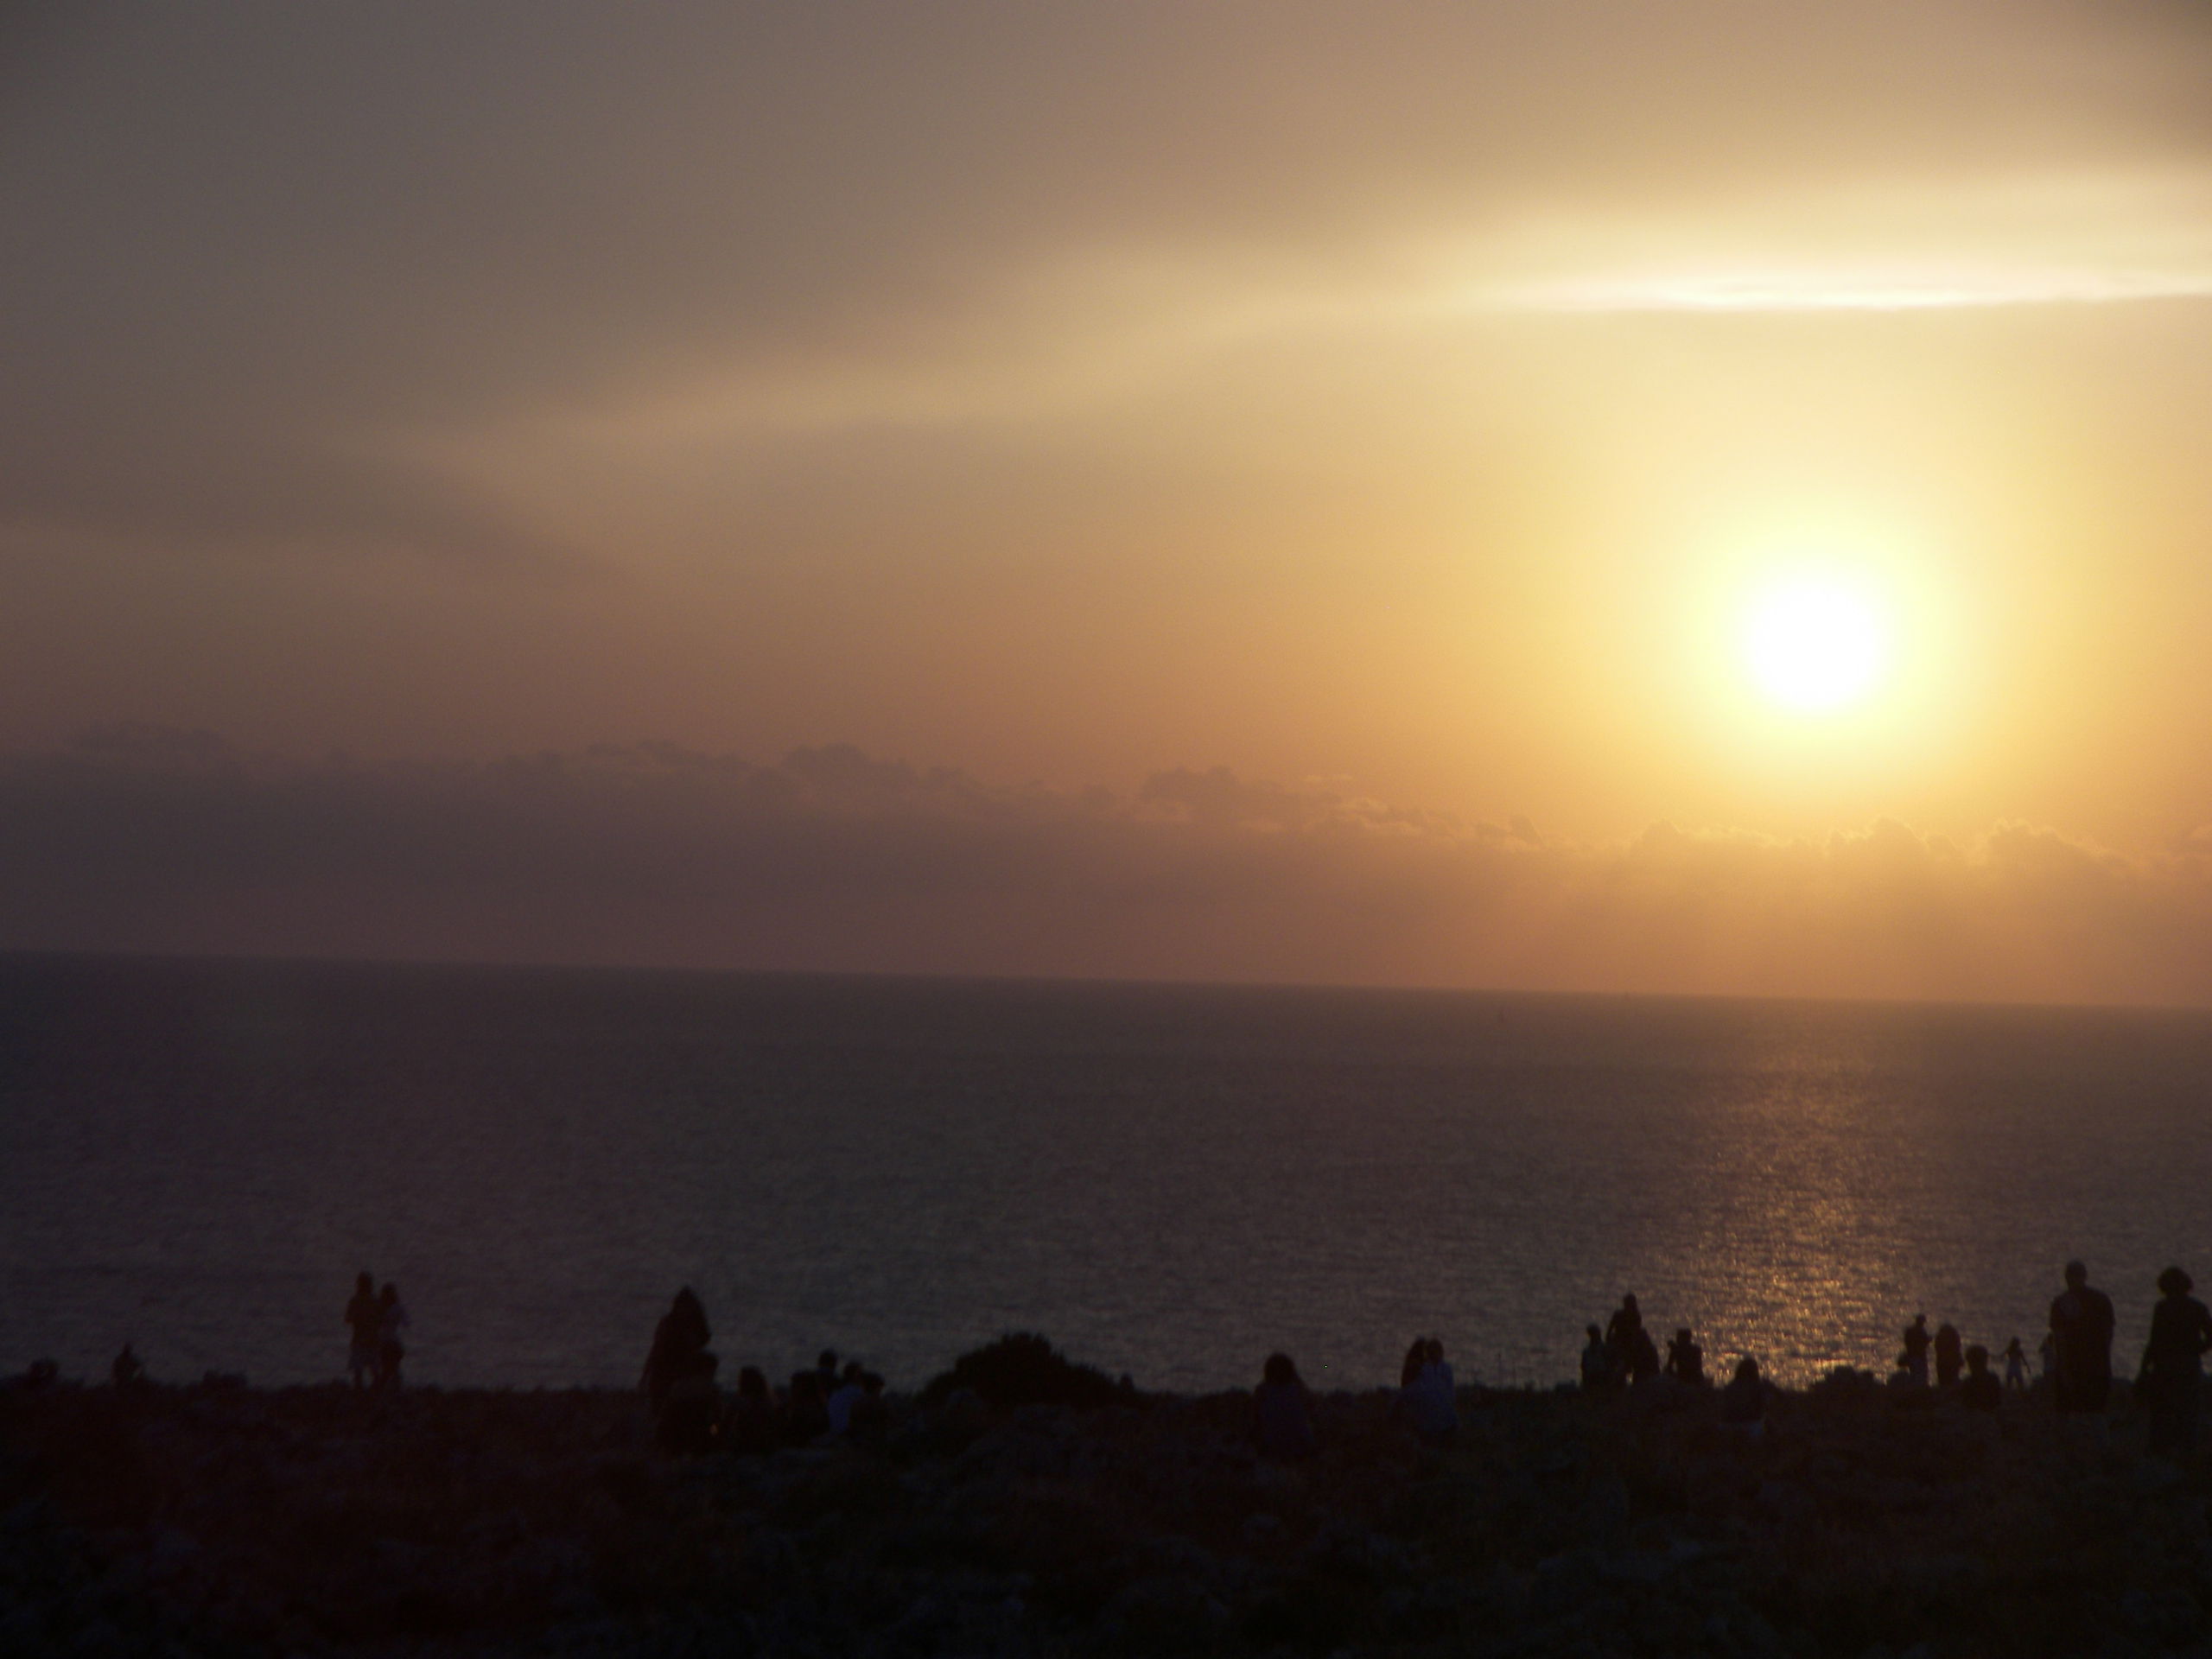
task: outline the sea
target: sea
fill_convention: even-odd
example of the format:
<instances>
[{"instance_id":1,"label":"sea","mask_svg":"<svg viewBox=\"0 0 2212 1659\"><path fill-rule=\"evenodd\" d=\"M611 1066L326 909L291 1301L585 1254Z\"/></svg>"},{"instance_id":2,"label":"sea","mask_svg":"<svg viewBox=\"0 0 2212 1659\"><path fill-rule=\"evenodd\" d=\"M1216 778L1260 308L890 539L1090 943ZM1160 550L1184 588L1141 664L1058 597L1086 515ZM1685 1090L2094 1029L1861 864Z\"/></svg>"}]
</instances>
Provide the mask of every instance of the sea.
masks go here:
<instances>
[{"instance_id":1,"label":"sea","mask_svg":"<svg viewBox=\"0 0 2212 1659\"><path fill-rule=\"evenodd\" d=\"M338 1378L354 1274L396 1282L410 1314L410 1383L523 1388L634 1384L657 1319L680 1285L702 1297L727 1376L749 1363L782 1377L831 1346L909 1389L1003 1332L1039 1332L1073 1358L1154 1389L1249 1387L1277 1349L1318 1389L1387 1385L1414 1337L1437 1336L1463 1381L1546 1388L1573 1376L1584 1332L1632 1291L1657 1334L1693 1328L1716 1370L1748 1353L1791 1383L1845 1364L1886 1372L1916 1313L1997 1350L2016 1333L2034 1353L2066 1260L2080 1256L2119 1308L2119 1369L2131 1370L2166 1264L2212 1283L2212 1015L2192 1012L15 956L0 957L0 1374L50 1357L67 1376L97 1379L127 1340L159 1381L223 1372L273 1386Z\"/></svg>"}]
</instances>

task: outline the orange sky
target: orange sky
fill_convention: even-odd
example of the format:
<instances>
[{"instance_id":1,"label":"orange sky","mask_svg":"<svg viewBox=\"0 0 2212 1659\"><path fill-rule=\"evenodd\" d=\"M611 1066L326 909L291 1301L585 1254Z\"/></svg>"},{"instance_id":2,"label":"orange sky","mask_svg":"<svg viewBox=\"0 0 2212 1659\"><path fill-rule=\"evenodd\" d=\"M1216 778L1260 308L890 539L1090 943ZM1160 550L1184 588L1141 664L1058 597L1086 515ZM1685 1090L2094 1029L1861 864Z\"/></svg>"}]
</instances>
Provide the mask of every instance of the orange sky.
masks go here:
<instances>
[{"instance_id":1,"label":"orange sky","mask_svg":"<svg viewBox=\"0 0 2212 1659\"><path fill-rule=\"evenodd\" d=\"M143 938L100 906L121 875L81 871L80 905L0 894L0 941L1584 986L2202 1000L2212 989L2199 854L2212 821L2212 14L2197 3L1740 5L699 7L177 10L13 23L0 52L0 731L22 849L92 806L51 797L77 734L120 723L204 729L310 774L335 749L397 772L643 741L757 763L820 744L958 772L994 800L1116 798L1116 836L1196 822L1158 778L1212 772L1313 803L1298 823L1208 820L1294 841L1331 874L1274 869L1269 904L1351 906L1336 932L1230 904L1204 938L1155 921L1082 860L1036 880L1084 906L1013 908L992 950L910 948L962 912L939 893L894 938L728 899L716 948L606 899L560 935L365 931L334 911L306 933L232 935L188 904ZM1741 618L1765 584L1809 566L1846 572L1882 615L1888 669L1864 702L1809 715L1764 696L1746 671ZM1349 899L1351 825L1402 824L1445 864L1542 845L1554 865L1505 881L1526 902L1393 931ZM1883 899L1768 886L1792 856L1848 861L1892 824L1975 891L1874 928ZM1607 908L1658 823L1767 871L1651 912ZM2050 846L2130 884L2126 901L2013 890L2005 850ZM281 858L232 878L283 911Z\"/></svg>"}]
</instances>

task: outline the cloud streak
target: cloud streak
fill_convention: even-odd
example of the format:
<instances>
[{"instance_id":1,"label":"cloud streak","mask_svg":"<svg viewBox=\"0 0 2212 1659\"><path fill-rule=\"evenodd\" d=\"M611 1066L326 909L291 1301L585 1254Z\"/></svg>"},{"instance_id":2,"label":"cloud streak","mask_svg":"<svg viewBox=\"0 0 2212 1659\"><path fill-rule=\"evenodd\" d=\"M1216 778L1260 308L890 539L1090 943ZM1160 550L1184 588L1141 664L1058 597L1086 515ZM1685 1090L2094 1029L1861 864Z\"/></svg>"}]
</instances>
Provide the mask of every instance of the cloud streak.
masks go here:
<instances>
[{"instance_id":1,"label":"cloud streak","mask_svg":"<svg viewBox=\"0 0 2212 1659\"><path fill-rule=\"evenodd\" d=\"M127 728L0 762L0 945L19 949L200 951L876 971L1519 987L1575 990L2212 1003L2212 830L2152 856L2126 856L2037 826L2007 823L1963 845L1888 821L1815 842L1658 824L1626 843L1588 845L1546 836L1527 822L1474 825L1319 789L1246 781L1224 769L1163 771L1131 795L995 787L956 770L922 770L839 746L798 750L773 766L656 745L465 764L304 764L243 754L208 735Z\"/></svg>"},{"instance_id":2,"label":"cloud streak","mask_svg":"<svg viewBox=\"0 0 2212 1659\"><path fill-rule=\"evenodd\" d=\"M2046 303L2205 294L2201 90L2212 40L2198 8L1883 3L1821 15L1701 0L1570 15L1525 6L1272 7L1262 15L1140 4L1101 14L858 5L833 21L795 8L668 8L647 28L580 7L496 5L374 16L302 10L53 15L37 29L0 164L0 523L126 528L154 546L385 543L459 556L531 543L524 521L408 456L438 438L551 421L708 420L728 433L1033 416L1085 407L1233 343L1472 308L1736 311ZM1574 235L1556 248L1527 231L1565 220ZM1782 262L1744 227L1785 230ZM1096 272L1166 271L1132 288Z\"/></svg>"}]
</instances>

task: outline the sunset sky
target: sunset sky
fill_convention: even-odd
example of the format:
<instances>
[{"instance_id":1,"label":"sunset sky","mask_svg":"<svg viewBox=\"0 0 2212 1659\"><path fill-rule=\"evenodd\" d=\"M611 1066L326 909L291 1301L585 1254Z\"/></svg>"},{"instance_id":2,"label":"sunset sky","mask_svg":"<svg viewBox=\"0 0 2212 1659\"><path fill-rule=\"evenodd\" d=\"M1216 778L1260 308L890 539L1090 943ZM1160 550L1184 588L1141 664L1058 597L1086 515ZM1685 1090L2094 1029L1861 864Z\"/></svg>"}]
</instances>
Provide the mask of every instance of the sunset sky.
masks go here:
<instances>
[{"instance_id":1,"label":"sunset sky","mask_svg":"<svg viewBox=\"0 0 2212 1659\"><path fill-rule=\"evenodd\" d=\"M0 30L0 945L1899 996L2212 1002L2212 7L2199 0L1912 4L1465 4L28 7Z\"/></svg>"}]
</instances>

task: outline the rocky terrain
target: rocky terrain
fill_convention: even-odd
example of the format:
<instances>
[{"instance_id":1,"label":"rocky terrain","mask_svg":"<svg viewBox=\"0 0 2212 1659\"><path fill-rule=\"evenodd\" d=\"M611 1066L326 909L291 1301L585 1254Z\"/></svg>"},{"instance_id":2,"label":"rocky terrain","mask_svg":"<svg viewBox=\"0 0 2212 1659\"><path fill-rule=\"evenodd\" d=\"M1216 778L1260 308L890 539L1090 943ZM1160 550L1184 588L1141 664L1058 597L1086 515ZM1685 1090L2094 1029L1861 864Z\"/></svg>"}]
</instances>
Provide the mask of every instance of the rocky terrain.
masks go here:
<instances>
[{"instance_id":1,"label":"rocky terrain","mask_svg":"<svg viewBox=\"0 0 2212 1659\"><path fill-rule=\"evenodd\" d=\"M1389 1392L1316 1397L1317 1457L1286 1466L1255 1454L1249 1397L1096 1396L1098 1403L1017 1405L942 1389L893 1402L880 1443L812 1446L757 1456L665 1457L634 1394L412 1390L386 1397L330 1388L10 1386L0 1391L0 1654L1211 1655L1214 1654L2212 1655L2212 1483L2201 1467L2148 1459L2124 1402L2101 1434L2077 1442L2040 1404L2013 1398L1996 1421L1843 1372L1806 1392L1777 1394L1762 1438L1721 1426L1708 1392L1664 1388L1615 1396L1463 1390L1461 1434L1446 1448L1421 1446L1395 1421Z\"/></svg>"}]
</instances>

